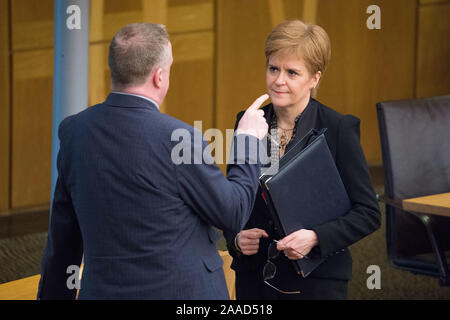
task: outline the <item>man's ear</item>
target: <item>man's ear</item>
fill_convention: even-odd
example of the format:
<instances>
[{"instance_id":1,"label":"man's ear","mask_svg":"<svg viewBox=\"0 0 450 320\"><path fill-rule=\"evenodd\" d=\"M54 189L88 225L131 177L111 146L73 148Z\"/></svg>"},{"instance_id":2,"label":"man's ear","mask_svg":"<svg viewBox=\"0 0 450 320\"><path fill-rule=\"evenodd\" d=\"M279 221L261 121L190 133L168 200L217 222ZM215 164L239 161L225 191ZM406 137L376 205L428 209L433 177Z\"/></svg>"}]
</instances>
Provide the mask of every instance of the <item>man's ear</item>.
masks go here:
<instances>
[{"instance_id":1,"label":"man's ear","mask_svg":"<svg viewBox=\"0 0 450 320\"><path fill-rule=\"evenodd\" d=\"M158 69L157 67L153 73L152 80L153 78L153 83L156 88L160 88L163 82L163 72L162 68L158 67Z\"/></svg>"}]
</instances>

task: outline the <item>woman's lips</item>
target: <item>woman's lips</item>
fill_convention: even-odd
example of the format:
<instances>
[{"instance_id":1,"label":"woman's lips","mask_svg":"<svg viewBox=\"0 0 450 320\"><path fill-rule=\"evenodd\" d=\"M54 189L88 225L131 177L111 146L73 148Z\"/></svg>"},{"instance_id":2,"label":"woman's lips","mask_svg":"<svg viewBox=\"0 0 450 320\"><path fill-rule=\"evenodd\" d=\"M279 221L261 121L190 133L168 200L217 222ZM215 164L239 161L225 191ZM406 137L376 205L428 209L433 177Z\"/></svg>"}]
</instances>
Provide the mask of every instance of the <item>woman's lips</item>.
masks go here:
<instances>
[{"instance_id":1,"label":"woman's lips","mask_svg":"<svg viewBox=\"0 0 450 320\"><path fill-rule=\"evenodd\" d=\"M273 90L271 91L278 95L287 94L288 92L279 91L275 90Z\"/></svg>"}]
</instances>

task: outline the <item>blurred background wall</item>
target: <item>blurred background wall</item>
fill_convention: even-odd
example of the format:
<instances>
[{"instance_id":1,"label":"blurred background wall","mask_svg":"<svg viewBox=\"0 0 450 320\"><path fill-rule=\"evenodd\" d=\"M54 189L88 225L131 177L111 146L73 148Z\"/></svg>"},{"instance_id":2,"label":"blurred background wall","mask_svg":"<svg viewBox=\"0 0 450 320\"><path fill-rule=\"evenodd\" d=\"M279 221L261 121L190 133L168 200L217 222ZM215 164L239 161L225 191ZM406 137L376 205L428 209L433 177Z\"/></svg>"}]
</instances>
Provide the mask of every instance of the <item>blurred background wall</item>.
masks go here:
<instances>
[{"instance_id":1,"label":"blurred background wall","mask_svg":"<svg viewBox=\"0 0 450 320\"><path fill-rule=\"evenodd\" d=\"M361 119L361 140L369 165L381 166L381 154L375 106L377 101L430 96L449 93L450 84L450 44L448 37L450 30L450 0L401 0L391 1L369 0L97 0L91 0L89 100L90 105L103 101L109 91L109 71L107 65L107 53L109 41L118 29L131 22L148 21L166 24L172 39L175 63L172 70L171 89L161 110L190 124L195 120L202 120L203 131L212 127L222 129L233 128L236 113L245 108L258 96L265 92L265 70L264 41L273 26L286 19L298 18L321 25L329 33L332 44L332 60L320 86L317 99L340 112L355 115ZM0 0L0 215L10 214L15 209L48 206L50 195L53 46L53 0ZM365 26L368 15L365 10L372 3L381 8L381 30L370 30Z\"/></svg>"},{"instance_id":2,"label":"blurred background wall","mask_svg":"<svg viewBox=\"0 0 450 320\"><path fill-rule=\"evenodd\" d=\"M172 68L171 87L161 110L192 125L195 120L202 120L202 129L215 128L221 129L225 137L225 129L234 127L236 113L250 105L256 97L265 92L265 67L264 46L265 38L274 26L285 19L299 19L321 25L330 35L332 46L332 59L319 88L317 99L341 113L352 114L361 119L361 142L369 165L373 168L381 167L381 152L375 105L378 101L442 95L450 93L450 0L161 0L91 0L89 76L89 105L102 102L108 94L110 78L107 63L107 51L111 38L120 28L129 23L146 21L165 24L171 36L175 61ZM0 223L0 238L33 230L39 222L46 231L50 197L53 61L53 0L0 0L0 217L7 223ZM367 7L374 4L381 8L381 30L370 30L366 27ZM30 219L33 215L44 219Z\"/></svg>"}]
</instances>

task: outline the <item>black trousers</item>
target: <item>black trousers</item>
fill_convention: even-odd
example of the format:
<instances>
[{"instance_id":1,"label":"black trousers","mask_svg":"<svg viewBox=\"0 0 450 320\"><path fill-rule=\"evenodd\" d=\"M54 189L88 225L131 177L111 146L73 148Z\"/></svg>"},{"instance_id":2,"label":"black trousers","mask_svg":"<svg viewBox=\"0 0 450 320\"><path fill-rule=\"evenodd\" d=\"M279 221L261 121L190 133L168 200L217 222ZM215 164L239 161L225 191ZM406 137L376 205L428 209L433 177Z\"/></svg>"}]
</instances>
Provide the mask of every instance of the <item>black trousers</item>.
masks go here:
<instances>
[{"instance_id":1,"label":"black trousers","mask_svg":"<svg viewBox=\"0 0 450 320\"><path fill-rule=\"evenodd\" d=\"M314 278L310 277L304 278L294 273L287 275L277 275L272 279L267 281L272 285L283 291L302 291L298 294L283 294L264 283L262 269L250 272L236 272L236 299L239 300L343 300L347 299L348 287L348 280Z\"/></svg>"}]
</instances>

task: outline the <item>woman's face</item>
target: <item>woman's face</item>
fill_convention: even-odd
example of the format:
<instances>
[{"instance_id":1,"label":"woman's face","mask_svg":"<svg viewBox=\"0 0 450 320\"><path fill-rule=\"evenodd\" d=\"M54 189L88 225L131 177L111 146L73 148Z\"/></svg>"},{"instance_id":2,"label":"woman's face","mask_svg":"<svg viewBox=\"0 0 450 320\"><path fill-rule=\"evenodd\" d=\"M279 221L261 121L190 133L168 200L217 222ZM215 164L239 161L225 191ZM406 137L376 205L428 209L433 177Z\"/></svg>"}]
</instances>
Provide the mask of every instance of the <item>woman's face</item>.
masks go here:
<instances>
[{"instance_id":1,"label":"woman's face","mask_svg":"<svg viewBox=\"0 0 450 320\"><path fill-rule=\"evenodd\" d=\"M303 59L294 54L276 54L269 58L266 73L266 79L267 91L273 104L278 107L294 107L302 108L306 106L310 97L310 92L317 84L321 75L320 71L312 76L308 70Z\"/></svg>"}]
</instances>

